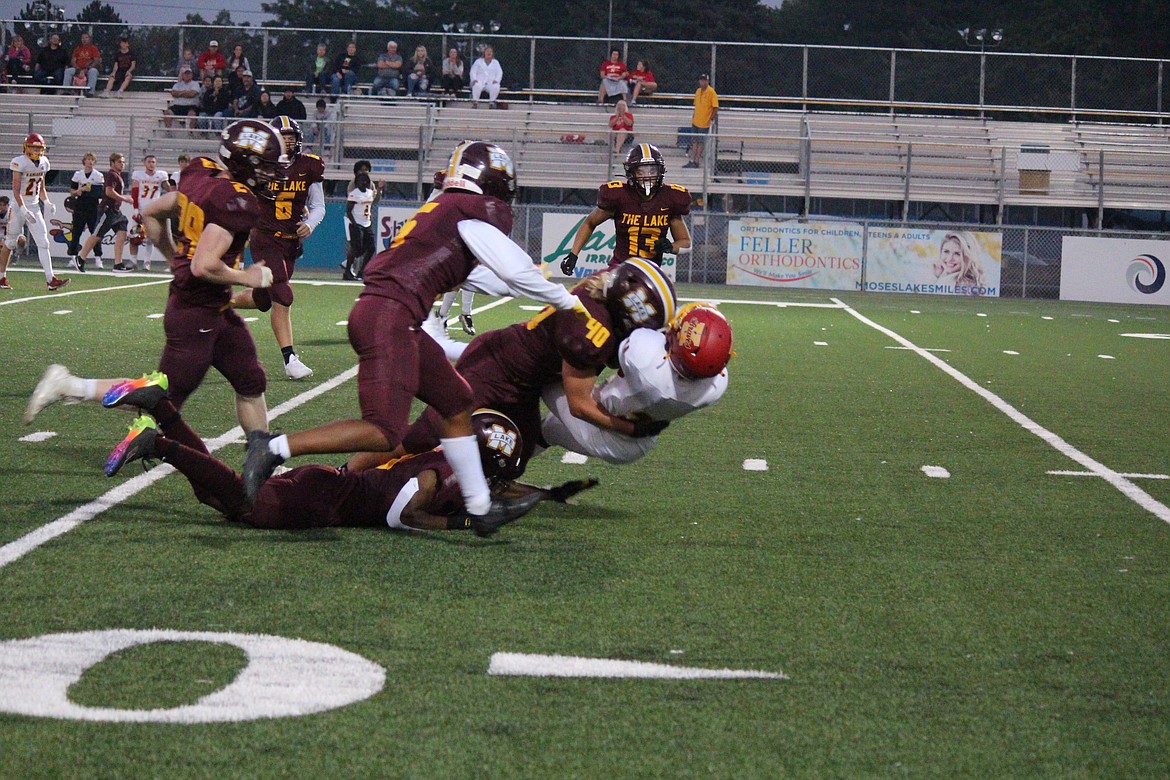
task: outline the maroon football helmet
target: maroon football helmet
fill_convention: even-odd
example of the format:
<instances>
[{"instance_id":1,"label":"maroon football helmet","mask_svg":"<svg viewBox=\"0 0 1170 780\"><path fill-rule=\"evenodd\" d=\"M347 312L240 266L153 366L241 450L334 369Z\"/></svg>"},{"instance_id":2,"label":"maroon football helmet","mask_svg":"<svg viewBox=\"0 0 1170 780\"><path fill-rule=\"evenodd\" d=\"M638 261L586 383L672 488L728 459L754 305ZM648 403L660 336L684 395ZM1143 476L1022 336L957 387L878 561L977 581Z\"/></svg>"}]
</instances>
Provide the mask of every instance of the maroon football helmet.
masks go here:
<instances>
[{"instance_id":1,"label":"maroon football helmet","mask_svg":"<svg viewBox=\"0 0 1170 780\"><path fill-rule=\"evenodd\" d=\"M606 286L606 307L621 338L640 326L662 331L675 317L676 298L673 284L656 264L640 258L630 258L611 271Z\"/></svg>"},{"instance_id":2,"label":"maroon football helmet","mask_svg":"<svg viewBox=\"0 0 1170 780\"><path fill-rule=\"evenodd\" d=\"M249 187L257 196L271 199L275 197L268 187L269 182L284 178L283 170L290 162L282 135L267 123L254 119L241 119L226 127L221 133L220 160L229 172L233 179Z\"/></svg>"},{"instance_id":3,"label":"maroon football helmet","mask_svg":"<svg viewBox=\"0 0 1170 780\"><path fill-rule=\"evenodd\" d=\"M303 133L298 123L290 117L284 115L273 118L271 124L281 135L285 141L287 152L291 160L303 153Z\"/></svg>"},{"instance_id":4,"label":"maroon football helmet","mask_svg":"<svg viewBox=\"0 0 1170 780\"><path fill-rule=\"evenodd\" d=\"M704 303L692 303L682 308L667 334L670 361L675 370L682 376L691 379L709 378L720 374L727 365L732 355L732 331L730 325L722 313L712 305Z\"/></svg>"},{"instance_id":5,"label":"maroon football helmet","mask_svg":"<svg viewBox=\"0 0 1170 780\"><path fill-rule=\"evenodd\" d=\"M485 476L490 482L494 480L509 480L518 477L523 471L522 455L523 449L522 437L518 427L509 417L493 409L481 408L472 413L472 426L478 441L482 465Z\"/></svg>"},{"instance_id":6,"label":"maroon football helmet","mask_svg":"<svg viewBox=\"0 0 1170 780\"><path fill-rule=\"evenodd\" d=\"M516 180L513 162L505 150L495 144L479 141L464 141L457 146L451 155L442 184L443 191L462 190L478 194L494 196L510 204L516 194Z\"/></svg>"},{"instance_id":7,"label":"maroon football helmet","mask_svg":"<svg viewBox=\"0 0 1170 780\"><path fill-rule=\"evenodd\" d=\"M624 165L628 184L646 198L652 197L663 184L666 171L665 160L659 149L651 143L641 143L634 146L627 155Z\"/></svg>"}]
</instances>

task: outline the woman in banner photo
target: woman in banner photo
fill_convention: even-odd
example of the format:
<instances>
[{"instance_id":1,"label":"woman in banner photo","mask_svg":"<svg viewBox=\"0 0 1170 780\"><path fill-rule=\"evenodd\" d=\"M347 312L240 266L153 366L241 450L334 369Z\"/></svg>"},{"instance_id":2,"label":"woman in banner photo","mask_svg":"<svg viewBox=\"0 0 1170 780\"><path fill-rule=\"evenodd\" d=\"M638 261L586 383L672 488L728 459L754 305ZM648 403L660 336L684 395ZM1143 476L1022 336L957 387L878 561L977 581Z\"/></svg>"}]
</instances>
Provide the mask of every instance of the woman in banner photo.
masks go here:
<instances>
[{"instance_id":1,"label":"woman in banner photo","mask_svg":"<svg viewBox=\"0 0 1170 780\"><path fill-rule=\"evenodd\" d=\"M976 245L971 235L964 231L945 232L941 242L938 258L931 264L935 277L953 285L959 293L971 295L982 295L985 289L984 272Z\"/></svg>"}]
</instances>

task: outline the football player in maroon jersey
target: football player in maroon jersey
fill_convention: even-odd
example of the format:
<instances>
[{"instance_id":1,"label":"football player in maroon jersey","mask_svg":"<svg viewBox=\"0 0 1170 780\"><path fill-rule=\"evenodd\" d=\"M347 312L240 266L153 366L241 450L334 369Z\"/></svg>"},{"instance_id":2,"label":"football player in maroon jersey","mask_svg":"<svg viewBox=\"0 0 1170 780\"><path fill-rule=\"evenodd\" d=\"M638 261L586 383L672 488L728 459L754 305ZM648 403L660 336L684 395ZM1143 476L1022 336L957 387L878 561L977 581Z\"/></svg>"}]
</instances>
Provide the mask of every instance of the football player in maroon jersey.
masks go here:
<instances>
[{"instance_id":1,"label":"football player in maroon jersey","mask_svg":"<svg viewBox=\"0 0 1170 780\"><path fill-rule=\"evenodd\" d=\"M584 220L575 234L570 251L561 264L562 273L572 275L580 252L596 228L607 220L614 220L616 244L609 268L631 257L647 259L659 264L664 253L676 254L679 250L691 247L690 234L682 217L689 213L691 199L689 191L680 185L664 184L666 169L664 158L655 145L645 143L635 145L628 154L624 166L627 179L608 182L599 188L596 207Z\"/></svg>"},{"instance_id":2,"label":"football player in maroon jersey","mask_svg":"<svg viewBox=\"0 0 1170 780\"><path fill-rule=\"evenodd\" d=\"M597 378L606 365L616 362L616 347L636 328L663 329L673 320L676 305L673 286L657 265L636 257L623 263L616 270L592 275L574 289L589 310L591 318L587 323L548 307L530 321L477 335L459 358L455 367L471 385L476 405L498 409L516 422L522 435L525 464L541 439L540 401L542 389L548 384L562 384L572 415L605 429L638 438L656 435L667 425L648 419L635 420L611 414L596 402L592 391ZM405 435L402 447L394 454L424 452L438 444L439 421L433 409L427 409ZM375 465L366 454L352 459L349 467L356 470Z\"/></svg>"},{"instance_id":3,"label":"football player in maroon jersey","mask_svg":"<svg viewBox=\"0 0 1170 780\"><path fill-rule=\"evenodd\" d=\"M463 142L456 147L449 161L441 194L423 205L401 228L388 248L374 257L363 270L364 288L348 317L349 341L359 356L358 395L363 418L337 421L306 431L280 436L258 431L250 434L243 472L247 496L253 499L276 465L291 457L311 453L360 452L391 452L399 443L407 427L411 403L416 397L437 411L443 454L454 470L470 514L483 515L507 510L503 502L491 499L471 427L472 393L465 379L455 371L436 342L419 328L439 294L462 284L476 264L482 264L516 291L587 320L591 315L579 298L543 277L523 250L509 238L513 217L511 207L516 185L513 163L503 148L484 142Z\"/></svg>"},{"instance_id":4,"label":"football player in maroon jersey","mask_svg":"<svg viewBox=\"0 0 1170 780\"><path fill-rule=\"evenodd\" d=\"M302 151L303 135L299 124L289 117L279 116L271 121L284 139L290 160L282 178L270 183L270 196L260 200L260 219L251 232L249 244L253 261L262 261L273 273L273 283L268 289L246 290L233 297L232 305L236 308L257 308L263 311L271 310L270 323L283 357L286 376L293 381L312 377L313 371L302 362L294 348L290 308L295 298L289 282L294 272L296 260L302 255L302 243L322 221L326 213L323 187L324 163L319 156Z\"/></svg>"},{"instance_id":5,"label":"football player in maroon jersey","mask_svg":"<svg viewBox=\"0 0 1170 780\"><path fill-rule=\"evenodd\" d=\"M491 536L503 525L527 513L544 499L562 502L597 483L595 479L571 481L554 488L543 489L510 481L523 470L521 435L516 425L504 415L488 408L474 411L472 421L485 472L496 493L509 493L516 498L507 511L489 519L467 514L450 466L438 450L382 462L381 466L359 473L322 465L303 465L266 480L253 503L246 500L242 478L228 466L201 448L193 448L186 443L200 438L163 397L148 410L167 418L165 425L144 414L131 424L129 435L110 452L104 472L113 477L125 464L138 460L159 459L169 463L187 478L199 500L220 512L228 519L261 528L294 530L321 527L387 527L399 530L474 530L478 536Z\"/></svg>"}]
</instances>

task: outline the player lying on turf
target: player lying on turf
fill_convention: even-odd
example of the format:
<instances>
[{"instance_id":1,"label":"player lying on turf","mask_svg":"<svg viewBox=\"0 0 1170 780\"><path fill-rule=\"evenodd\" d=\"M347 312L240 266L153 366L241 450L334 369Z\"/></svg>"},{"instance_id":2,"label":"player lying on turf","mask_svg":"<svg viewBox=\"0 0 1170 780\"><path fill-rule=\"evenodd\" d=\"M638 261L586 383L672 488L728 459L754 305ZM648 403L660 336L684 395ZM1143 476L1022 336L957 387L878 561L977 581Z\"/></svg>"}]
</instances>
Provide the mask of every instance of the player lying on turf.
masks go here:
<instances>
[{"instance_id":1,"label":"player lying on turf","mask_svg":"<svg viewBox=\"0 0 1170 780\"><path fill-rule=\"evenodd\" d=\"M592 387L591 398L611 415L633 419L640 417L661 425L714 403L725 393L729 379L726 367L732 353L732 329L724 316L711 304L691 303L681 309L666 333L648 328L637 328L618 346L617 357L620 371ZM541 423L542 444L560 446L571 451L617 463L633 462L648 453L657 440L657 434L640 437L601 427L575 414L562 382L552 382L544 386L541 396L550 410ZM423 326L453 360L458 360L469 344L452 340L431 318Z\"/></svg>"},{"instance_id":2,"label":"player lying on turf","mask_svg":"<svg viewBox=\"0 0 1170 780\"><path fill-rule=\"evenodd\" d=\"M530 511L542 500L564 501L598 483L594 480L578 480L547 490L509 480L522 471L520 434L513 421L491 409L479 409L471 415L485 473L494 494L513 497L507 513L487 518L467 513L453 472L439 449L386 462L382 466L359 473L322 465L303 465L267 479L251 505L246 499L241 476L201 447L189 446L200 439L166 398L155 393L140 393L130 401L153 412L158 419L143 414L132 423L127 437L112 450L104 468L108 477L117 474L125 464L136 460L159 459L172 465L189 480L198 499L233 520L269 529L302 529L318 527L387 527L400 530L474 530L478 536L488 536ZM127 395L110 405L123 405Z\"/></svg>"}]
</instances>

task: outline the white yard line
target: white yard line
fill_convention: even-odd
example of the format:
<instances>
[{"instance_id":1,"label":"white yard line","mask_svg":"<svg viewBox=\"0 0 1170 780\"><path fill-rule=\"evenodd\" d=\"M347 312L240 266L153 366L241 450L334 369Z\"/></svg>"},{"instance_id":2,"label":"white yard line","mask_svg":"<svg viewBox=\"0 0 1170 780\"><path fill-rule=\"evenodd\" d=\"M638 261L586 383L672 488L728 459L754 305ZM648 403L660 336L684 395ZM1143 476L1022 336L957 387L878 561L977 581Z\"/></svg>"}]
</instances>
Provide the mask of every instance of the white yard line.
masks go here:
<instances>
[{"instance_id":1,"label":"white yard line","mask_svg":"<svg viewBox=\"0 0 1170 780\"><path fill-rule=\"evenodd\" d=\"M171 283L170 277L141 283L121 285L103 288L83 289L53 292L43 291L34 296L23 297L0 301L0 306L31 302L42 302L51 301L71 296L130 289Z\"/></svg>"},{"instance_id":2,"label":"white yard line","mask_svg":"<svg viewBox=\"0 0 1170 780\"><path fill-rule=\"evenodd\" d=\"M14 541L0 547L0 569L39 547L137 494L153 483L174 472L171 466L164 464L158 467L123 482L92 501L51 522L28 533ZM269 421L275 419L332 390L357 375L357 365L275 407L269 413ZM205 442L210 452L215 452L228 444L242 440L244 431L237 426L216 437ZM473 310L474 314L513 300L510 298L503 298Z\"/></svg>"},{"instance_id":3,"label":"white yard line","mask_svg":"<svg viewBox=\"0 0 1170 780\"><path fill-rule=\"evenodd\" d=\"M1037 436L1059 452L1087 469L1095 475L1103 479L1141 507L1170 525L1170 509L1135 484L1123 474L1117 472L1092 458L1065 441L1061 437L1038 424L1010 404L925 349L919 347L900 335L869 319L839 300L834 299L844 310L864 324L878 331L914 352L980 396L1023 428Z\"/></svg>"}]
</instances>

